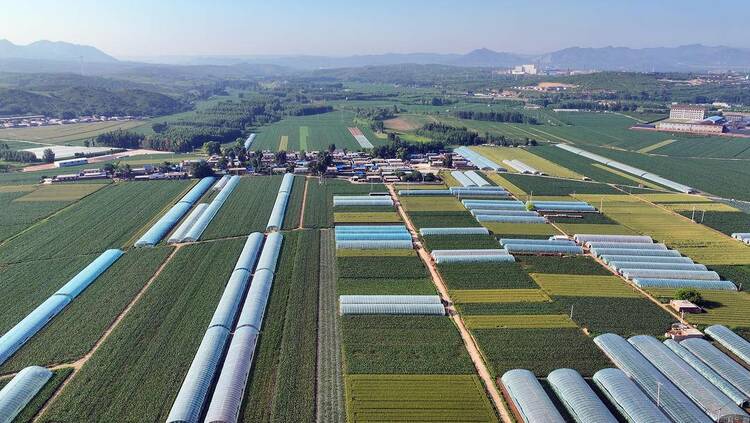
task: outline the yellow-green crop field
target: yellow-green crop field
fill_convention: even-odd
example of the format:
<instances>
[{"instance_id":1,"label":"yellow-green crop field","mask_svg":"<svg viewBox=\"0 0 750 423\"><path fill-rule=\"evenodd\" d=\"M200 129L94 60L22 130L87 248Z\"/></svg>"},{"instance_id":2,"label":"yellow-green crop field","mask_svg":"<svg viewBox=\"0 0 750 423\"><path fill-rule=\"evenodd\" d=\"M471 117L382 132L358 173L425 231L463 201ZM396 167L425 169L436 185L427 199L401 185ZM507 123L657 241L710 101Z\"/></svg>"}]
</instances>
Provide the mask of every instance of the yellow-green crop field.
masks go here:
<instances>
[{"instance_id":1,"label":"yellow-green crop field","mask_svg":"<svg viewBox=\"0 0 750 423\"><path fill-rule=\"evenodd\" d=\"M501 147L478 146L470 148L514 173L514 170L508 166L503 164L503 160L511 160L516 159L549 175L580 180L583 176L564 167L536 155L523 148Z\"/></svg>"},{"instance_id":2,"label":"yellow-green crop field","mask_svg":"<svg viewBox=\"0 0 750 423\"><path fill-rule=\"evenodd\" d=\"M466 210L460 202L454 197L439 197L441 196L419 197L401 197L400 201L406 211L464 211Z\"/></svg>"},{"instance_id":3,"label":"yellow-green crop field","mask_svg":"<svg viewBox=\"0 0 750 423\"><path fill-rule=\"evenodd\" d=\"M728 291L714 291L702 290L701 294L704 300L712 305L705 308L706 312L698 314L685 314L685 318L691 323L695 324L704 325L721 324L730 327L750 327L750 293L743 291L738 292ZM648 292L656 297L673 298L675 293L675 289L661 288L659 289L649 289Z\"/></svg>"},{"instance_id":4,"label":"yellow-green crop field","mask_svg":"<svg viewBox=\"0 0 750 423\"><path fill-rule=\"evenodd\" d=\"M436 422L440 421L483 422L498 422L497 418L478 377L474 375L393 375L375 374L346 375L345 380L346 390L347 422Z\"/></svg>"},{"instance_id":5,"label":"yellow-green crop field","mask_svg":"<svg viewBox=\"0 0 750 423\"><path fill-rule=\"evenodd\" d=\"M593 195L577 194L575 197L593 204L602 204L602 212L615 221L635 231L652 237L698 262L708 265L750 264L750 248L726 235L705 226L693 222L689 219L644 201L634 196L626 195Z\"/></svg>"},{"instance_id":6,"label":"yellow-green crop field","mask_svg":"<svg viewBox=\"0 0 750 423\"><path fill-rule=\"evenodd\" d=\"M466 324L469 329L500 329L521 328L525 329L542 328L577 328L576 323L571 320L568 315L472 315L463 317Z\"/></svg>"},{"instance_id":7,"label":"yellow-green crop field","mask_svg":"<svg viewBox=\"0 0 750 423\"><path fill-rule=\"evenodd\" d=\"M690 211L694 210L699 213L703 211L730 212L738 212L739 210L724 203L703 202L699 203L660 203L659 205L675 212ZM701 216L698 214L698 219Z\"/></svg>"},{"instance_id":8,"label":"yellow-green crop field","mask_svg":"<svg viewBox=\"0 0 750 423\"><path fill-rule=\"evenodd\" d=\"M450 293L453 301L459 303L504 303L527 302L535 302L552 301L542 290L536 289L476 289L474 290L454 290Z\"/></svg>"},{"instance_id":9,"label":"yellow-green crop field","mask_svg":"<svg viewBox=\"0 0 750 423\"><path fill-rule=\"evenodd\" d=\"M463 186L452 176L450 171L442 171L441 170L440 175L446 185L450 187L458 187Z\"/></svg>"},{"instance_id":10,"label":"yellow-green crop field","mask_svg":"<svg viewBox=\"0 0 750 423\"><path fill-rule=\"evenodd\" d=\"M546 274L532 273L531 275L535 282L543 288L549 295L558 296L604 297L623 297L636 298L641 296L638 292L616 276L590 275Z\"/></svg>"},{"instance_id":11,"label":"yellow-green crop field","mask_svg":"<svg viewBox=\"0 0 750 423\"><path fill-rule=\"evenodd\" d=\"M483 226L484 226L494 233L504 235L559 235L559 233L555 228L555 227L549 224L537 224L515 223L485 222L481 222Z\"/></svg>"},{"instance_id":12,"label":"yellow-green crop field","mask_svg":"<svg viewBox=\"0 0 750 423\"><path fill-rule=\"evenodd\" d=\"M516 185L512 183L508 180L500 175L496 173L490 173L486 173L486 174L490 180L501 186L518 198L526 197L527 193Z\"/></svg>"},{"instance_id":13,"label":"yellow-green crop field","mask_svg":"<svg viewBox=\"0 0 750 423\"><path fill-rule=\"evenodd\" d=\"M15 200L16 201L76 201L92 193L107 185L105 184L60 184L56 185L45 185Z\"/></svg>"},{"instance_id":14,"label":"yellow-green crop field","mask_svg":"<svg viewBox=\"0 0 750 423\"><path fill-rule=\"evenodd\" d=\"M618 235L632 235L637 233L625 226L614 224L596 224L574 223L556 223L555 225L557 226L567 234L571 235L578 234L595 234Z\"/></svg>"},{"instance_id":15,"label":"yellow-green crop field","mask_svg":"<svg viewBox=\"0 0 750 423\"><path fill-rule=\"evenodd\" d=\"M336 212L334 215L334 223L389 223L400 222L401 218L397 212Z\"/></svg>"}]
</instances>

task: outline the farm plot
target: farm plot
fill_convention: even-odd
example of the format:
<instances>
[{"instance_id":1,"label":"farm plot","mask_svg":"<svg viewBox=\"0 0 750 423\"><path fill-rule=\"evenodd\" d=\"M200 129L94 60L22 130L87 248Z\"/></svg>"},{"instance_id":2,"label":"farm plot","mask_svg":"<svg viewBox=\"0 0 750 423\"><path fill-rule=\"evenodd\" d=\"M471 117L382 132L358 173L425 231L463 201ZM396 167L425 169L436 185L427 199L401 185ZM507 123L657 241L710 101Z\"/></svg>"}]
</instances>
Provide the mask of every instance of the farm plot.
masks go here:
<instances>
[{"instance_id":1,"label":"farm plot","mask_svg":"<svg viewBox=\"0 0 750 423\"><path fill-rule=\"evenodd\" d=\"M330 144L335 144L338 149L346 149L353 151L363 149L347 128L356 127L354 120L354 113L349 111L334 111L317 115L294 117L288 117L278 122L257 129L257 137L254 143L254 148L264 150L281 151L282 139L287 139L284 151L296 151L302 149L309 151L319 151L327 149ZM385 142L374 136L368 128L359 128L371 143L375 145L381 145Z\"/></svg>"},{"instance_id":2,"label":"farm plot","mask_svg":"<svg viewBox=\"0 0 750 423\"><path fill-rule=\"evenodd\" d=\"M750 215L737 211L732 212L720 211L708 211L702 212L697 206L695 211L679 211L680 214L697 222L731 236L732 233L739 232L745 232L750 231Z\"/></svg>"},{"instance_id":3,"label":"farm plot","mask_svg":"<svg viewBox=\"0 0 750 423\"><path fill-rule=\"evenodd\" d=\"M339 278L337 284L337 295L436 295L435 288L431 280L427 278L399 278L390 279L376 278Z\"/></svg>"},{"instance_id":4,"label":"farm plot","mask_svg":"<svg viewBox=\"0 0 750 423\"><path fill-rule=\"evenodd\" d=\"M507 167L503 165L503 160L520 160L525 164L549 175L573 179L581 179L583 176L560 165L533 154L533 149L502 147L472 147L472 149L498 164L502 166Z\"/></svg>"},{"instance_id":5,"label":"farm plot","mask_svg":"<svg viewBox=\"0 0 750 423\"><path fill-rule=\"evenodd\" d=\"M603 204L605 214L622 225L638 233L652 236L656 240L665 243L698 262L708 265L750 264L750 249L741 243L702 225L696 224L688 219L629 195L581 195L575 197L594 204Z\"/></svg>"},{"instance_id":6,"label":"farm plot","mask_svg":"<svg viewBox=\"0 0 750 423\"><path fill-rule=\"evenodd\" d=\"M640 294L631 287L624 283L620 278L613 276L583 275L553 274L530 274L536 283L549 295L560 296L612 297L625 298L641 298Z\"/></svg>"},{"instance_id":7,"label":"farm plot","mask_svg":"<svg viewBox=\"0 0 750 423\"><path fill-rule=\"evenodd\" d=\"M71 207L64 210L0 246L0 263L9 263L58 257L71 257L79 255L100 252L108 248L123 247L153 219L160 215L183 192L189 187L189 182L185 181L122 182L108 186L81 200Z\"/></svg>"},{"instance_id":8,"label":"farm plot","mask_svg":"<svg viewBox=\"0 0 750 423\"><path fill-rule=\"evenodd\" d=\"M107 421L164 421L201 340L201 336L210 320L245 240L233 240L192 245L181 248L122 322L85 365L41 418L41 422Z\"/></svg>"},{"instance_id":9,"label":"farm plot","mask_svg":"<svg viewBox=\"0 0 750 423\"><path fill-rule=\"evenodd\" d=\"M591 233L591 234L614 235L634 235L638 234L628 227L617 224L596 224L574 223L560 223L556 225L568 235L581 234L586 234Z\"/></svg>"},{"instance_id":10,"label":"farm plot","mask_svg":"<svg viewBox=\"0 0 750 423\"><path fill-rule=\"evenodd\" d=\"M343 347L347 374L367 373L372 374L460 374L473 373L474 369L459 333L449 318L441 316L366 316L343 316L341 320Z\"/></svg>"},{"instance_id":11,"label":"farm plot","mask_svg":"<svg viewBox=\"0 0 750 423\"><path fill-rule=\"evenodd\" d=\"M151 249L139 249L130 251L120 259L106 272L102 275L59 315L20 349L15 355L0 368L0 373L16 371L30 365L41 365L71 362L85 355L154 273L172 250L165 247ZM45 297L38 294L40 299Z\"/></svg>"},{"instance_id":12,"label":"farm plot","mask_svg":"<svg viewBox=\"0 0 750 423\"><path fill-rule=\"evenodd\" d=\"M489 235L431 235L422 237L425 242L425 246L430 250L457 249L496 249L501 247L496 239Z\"/></svg>"},{"instance_id":13,"label":"farm plot","mask_svg":"<svg viewBox=\"0 0 750 423\"><path fill-rule=\"evenodd\" d=\"M584 376L591 376L598 370L612 365L589 337L577 328L554 328L552 329L485 329L473 331L475 337L486 358L491 371L494 375L499 376L508 370L519 368L529 369L539 377L545 377L550 371L560 368L571 368L577 370Z\"/></svg>"},{"instance_id":14,"label":"farm plot","mask_svg":"<svg viewBox=\"0 0 750 423\"><path fill-rule=\"evenodd\" d=\"M349 422L418 421L451 421L474 422L494 422L498 421L492 406L486 396L480 380L474 375L390 375L347 375L346 380L347 414Z\"/></svg>"},{"instance_id":15,"label":"farm plot","mask_svg":"<svg viewBox=\"0 0 750 423\"><path fill-rule=\"evenodd\" d=\"M536 289L478 289L474 290L451 290L451 299L457 303L515 303L552 301L542 290Z\"/></svg>"},{"instance_id":16,"label":"farm plot","mask_svg":"<svg viewBox=\"0 0 750 423\"><path fill-rule=\"evenodd\" d=\"M686 137L688 138L678 140L659 146L655 149L648 151L653 154L665 155L675 157L700 157L723 158L746 158L750 157L750 140L742 138L720 137Z\"/></svg>"},{"instance_id":17,"label":"farm plot","mask_svg":"<svg viewBox=\"0 0 750 423\"><path fill-rule=\"evenodd\" d=\"M553 235L561 235L553 225L545 224L508 223L492 222L482 222L482 224L496 236L499 237L515 237L522 235L529 238L534 237L547 238Z\"/></svg>"},{"instance_id":18,"label":"farm plot","mask_svg":"<svg viewBox=\"0 0 750 423\"><path fill-rule=\"evenodd\" d=\"M107 122L85 123L61 125L53 125L40 127L26 128L12 128L0 130L0 139L30 141L32 141L43 144L66 145L83 145L83 141L89 139L93 138L103 133L113 131L120 129L126 130L146 125L147 122L141 121L120 121L118 122Z\"/></svg>"},{"instance_id":19,"label":"farm plot","mask_svg":"<svg viewBox=\"0 0 750 423\"><path fill-rule=\"evenodd\" d=\"M512 262L503 262L501 263L443 264L438 265L439 270L448 286L451 290L458 289L492 289L513 288L532 289L538 287L531 278L521 267L518 263Z\"/></svg>"},{"instance_id":20,"label":"farm plot","mask_svg":"<svg viewBox=\"0 0 750 423\"><path fill-rule=\"evenodd\" d=\"M560 303L569 313L572 307L572 316L574 321L594 334L600 334L610 332L616 333L626 337L641 334L647 334L655 336L662 336L676 320L675 318L655 304L645 298L603 297L599 296L554 296L554 301Z\"/></svg>"},{"instance_id":21,"label":"farm plot","mask_svg":"<svg viewBox=\"0 0 750 423\"><path fill-rule=\"evenodd\" d=\"M315 230L310 230L286 234L259 342L255 361L248 384L242 414L244 421L262 422L267 421L292 421L309 422L315 420L315 389L317 354L318 296L320 269L320 233Z\"/></svg>"},{"instance_id":22,"label":"farm plot","mask_svg":"<svg viewBox=\"0 0 750 423\"><path fill-rule=\"evenodd\" d=\"M0 214L0 241L8 238L23 230L42 219L105 186L104 184L63 184L54 186L12 185L0 186L0 206L4 212Z\"/></svg>"},{"instance_id":23,"label":"farm plot","mask_svg":"<svg viewBox=\"0 0 750 423\"><path fill-rule=\"evenodd\" d=\"M300 221L302 213L302 206L305 194L306 177L295 177L290 197L289 198L283 222L283 229L286 230L297 229L300 225Z\"/></svg>"},{"instance_id":24,"label":"farm plot","mask_svg":"<svg viewBox=\"0 0 750 423\"><path fill-rule=\"evenodd\" d=\"M435 227L479 227L480 225L472 215L467 210L461 211L409 211L408 213L412 222L416 228Z\"/></svg>"},{"instance_id":25,"label":"farm plot","mask_svg":"<svg viewBox=\"0 0 750 423\"><path fill-rule=\"evenodd\" d=\"M386 212L338 212L334 213L334 223L341 224L347 224L356 223L360 224L379 223L396 223L401 222L400 215L394 211L388 211Z\"/></svg>"},{"instance_id":26,"label":"farm plot","mask_svg":"<svg viewBox=\"0 0 750 423\"><path fill-rule=\"evenodd\" d=\"M503 174L504 178L520 188L525 192L531 195L553 196L573 194L613 194L619 192L608 185L595 182L589 182L557 179L548 177L514 174Z\"/></svg>"},{"instance_id":27,"label":"farm plot","mask_svg":"<svg viewBox=\"0 0 750 423\"><path fill-rule=\"evenodd\" d=\"M466 210L459 200L454 197L440 197L428 196L426 197L412 196L402 197L401 196L400 201L402 205L407 212L456 212L461 211L465 212Z\"/></svg>"},{"instance_id":28,"label":"farm plot","mask_svg":"<svg viewBox=\"0 0 750 423\"><path fill-rule=\"evenodd\" d=\"M372 256L351 257L337 257L337 273L340 278L383 279L424 278L428 276L427 272L422 262L416 255L396 257L385 257L377 256L377 250L375 250Z\"/></svg>"},{"instance_id":29,"label":"farm plot","mask_svg":"<svg viewBox=\"0 0 750 423\"><path fill-rule=\"evenodd\" d=\"M750 327L750 313L747 312L750 308L750 293L743 291L739 292L723 291L710 291L706 290L701 292L704 302L702 306L706 313L694 314L686 314L685 317L690 323L706 326L714 324L721 324L733 328L746 328ZM674 298L675 289L649 289L649 292L656 297L666 300Z\"/></svg>"},{"instance_id":30,"label":"farm plot","mask_svg":"<svg viewBox=\"0 0 750 423\"><path fill-rule=\"evenodd\" d=\"M212 239L236 236L247 235L256 231L264 232L281 183L281 176L271 177L246 177L241 179L239 184L229 197L206 229L201 239ZM287 210L291 214L295 208L299 209L301 205L301 198L298 198L298 203L294 204L290 200Z\"/></svg>"},{"instance_id":31,"label":"farm plot","mask_svg":"<svg viewBox=\"0 0 750 423\"><path fill-rule=\"evenodd\" d=\"M340 180L336 180L311 178L308 185L308 192L305 209L305 217L304 228L319 228L332 227L334 223L333 216L333 195L365 195L371 192L381 192L386 190L383 184L355 184ZM343 212L337 207L337 212ZM360 210L353 212L362 212Z\"/></svg>"},{"instance_id":32,"label":"farm plot","mask_svg":"<svg viewBox=\"0 0 750 423\"><path fill-rule=\"evenodd\" d=\"M552 315L546 315L536 314L532 315L511 314L507 315L477 315L465 316L464 320L468 328L473 330L490 329L531 329L554 328L577 328L577 326L566 314Z\"/></svg>"},{"instance_id":33,"label":"farm plot","mask_svg":"<svg viewBox=\"0 0 750 423\"><path fill-rule=\"evenodd\" d=\"M481 315L479 316L490 315L548 315L563 314L566 312L561 305L552 301L544 301L540 302L506 302L484 303L456 303L455 306L462 316Z\"/></svg>"}]
</instances>

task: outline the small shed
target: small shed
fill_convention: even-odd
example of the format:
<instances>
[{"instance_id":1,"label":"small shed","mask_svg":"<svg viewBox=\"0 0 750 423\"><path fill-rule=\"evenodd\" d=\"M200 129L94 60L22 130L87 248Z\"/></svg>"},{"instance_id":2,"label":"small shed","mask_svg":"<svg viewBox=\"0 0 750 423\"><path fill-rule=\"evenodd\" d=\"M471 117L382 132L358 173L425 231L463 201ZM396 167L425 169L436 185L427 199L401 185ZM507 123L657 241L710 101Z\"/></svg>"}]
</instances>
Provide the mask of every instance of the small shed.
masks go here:
<instances>
[{"instance_id":1,"label":"small shed","mask_svg":"<svg viewBox=\"0 0 750 423\"><path fill-rule=\"evenodd\" d=\"M673 309L679 313L700 313L703 311L701 307L687 300L670 300L670 305Z\"/></svg>"}]
</instances>

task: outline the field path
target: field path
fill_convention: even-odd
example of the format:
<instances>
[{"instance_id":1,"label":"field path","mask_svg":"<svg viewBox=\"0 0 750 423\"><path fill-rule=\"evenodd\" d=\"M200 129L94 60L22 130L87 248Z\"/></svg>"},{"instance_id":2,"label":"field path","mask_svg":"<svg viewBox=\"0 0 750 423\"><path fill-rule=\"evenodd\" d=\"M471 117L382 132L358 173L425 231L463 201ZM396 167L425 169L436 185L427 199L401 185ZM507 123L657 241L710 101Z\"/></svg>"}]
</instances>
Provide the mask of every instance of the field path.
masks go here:
<instances>
[{"instance_id":1,"label":"field path","mask_svg":"<svg viewBox=\"0 0 750 423\"><path fill-rule=\"evenodd\" d=\"M453 307L447 286L437 270L431 257L421 244L417 242L416 251L429 271L432 279L443 301L450 305L447 308L450 317L458 329L467 350L480 378L483 382L495 409L503 422L510 423L514 421L502 398L495 382L485 363L476 341L466 326L463 320ZM417 238L418 233L410 218L399 201L393 184L388 184L387 186L399 213L413 238Z\"/></svg>"},{"instance_id":2,"label":"field path","mask_svg":"<svg viewBox=\"0 0 750 423\"><path fill-rule=\"evenodd\" d=\"M300 217L299 224L297 229L303 229L304 223L305 212L307 196L308 194L308 187L310 178L309 177L305 177L305 185L301 207Z\"/></svg>"},{"instance_id":3,"label":"field path","mask_svg":"<svg viewBox=\"0 0 750 423\"><path fill-rule=\"evenodd\" d=\"M52 403L57 399L64 389L75 377L80 370L107 339L136 304L175 256L183 245L179 243L152 276L110 326L106 330L96 343L93 348L80 359L72 363L65 364L49 367L50 371L62 368L72 368L73 370L70 374L34 417L33 422L41 421L40 419Z\"/></svg>"}]
</instances>

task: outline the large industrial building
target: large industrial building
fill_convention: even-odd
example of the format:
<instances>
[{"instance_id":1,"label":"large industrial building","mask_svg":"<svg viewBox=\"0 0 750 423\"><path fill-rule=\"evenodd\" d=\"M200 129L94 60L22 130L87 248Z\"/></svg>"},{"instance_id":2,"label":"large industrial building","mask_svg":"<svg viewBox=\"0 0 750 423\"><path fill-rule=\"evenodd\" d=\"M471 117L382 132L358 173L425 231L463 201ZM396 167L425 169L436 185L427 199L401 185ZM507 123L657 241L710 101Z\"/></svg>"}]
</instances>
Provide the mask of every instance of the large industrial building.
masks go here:
<instances>
[{"instance_id":1,"label":"large industrial building","mask_svg":"<svg viewBox=\"0 0 750 423\"><path fill-rule=\"evenodd\" d=\"M711 116L707 117L707 111L703 106L684 104L675 104L671 106L669 119L657 122L655 126L657 130L672 132L681 132L703 134L722 134L726 130L725 126L726 120L721 116Z\"/></svg>"}]
</instances>

